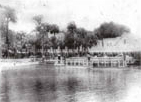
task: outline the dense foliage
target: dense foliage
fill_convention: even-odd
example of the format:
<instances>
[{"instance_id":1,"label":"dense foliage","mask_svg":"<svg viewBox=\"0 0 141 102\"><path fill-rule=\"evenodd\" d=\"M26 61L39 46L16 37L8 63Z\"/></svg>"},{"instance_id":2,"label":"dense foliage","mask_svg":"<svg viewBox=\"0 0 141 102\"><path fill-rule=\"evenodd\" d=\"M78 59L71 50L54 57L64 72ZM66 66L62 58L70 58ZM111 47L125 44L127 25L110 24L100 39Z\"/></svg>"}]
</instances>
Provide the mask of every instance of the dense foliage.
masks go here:
<instances>
[{"instance_id":1,"label":"dense foliage","mask_svg":"<svg viewBox=\"0 0 141 102\"><path fill-rule=\"evenodd\" d=\"M34 35L30 34L32 35L27 34L23 31L19 32L13 32L13 31L9 29L9 22L11 22L15 23L17 19L16 17L16 13L14 9L7 7L5 7L5 11L4 14L5 20L2 21L2 24L0 28L3 36L5 38L4 47L5 52L9 52L9 50L11 50L18 53L18 52L22 53L22 52L26 53L30 53L34 54L38 53L42 54L42 55L47 53L49 49L53 48L53 53L56 53L56 49L60 48L61 52L64 49L68 51L71 50L71 52L76 53L76 52L79 53L83 52L84 53L88 53L89 50L88 49L92 47L97 45L97 41L106 38L112 38L120 36L125 33L129 33L129 29L127 27L111 22L101 24L100 27L97 28L93 31L89 31L84 28L80 28L73 22L68 23L68 24L65 30L63 31L61 31L58 25L54 24L50 24L46 22L44 22L43 17L42 15L38 15L33 17L33 20L35 24L35 29L32 31L36 34ZM50 37L49 38L49 34L54 35ZM64 34L62 35L58 35L62 33ZM60 36L61 36L61 38L57 37ZM42 52L41 50L42 48Z\"/></svg>"},{"instance_id":2,"label":"dense foliage","mask_svg":"<svg viewBox=\"0 0 141 102\"><path fill-rule=\"evenodd\" d=\"M106 23L108 22L101 24L99 28L98 26L97 30L96 28L95 31L94 31L97 36L99 39L106 38L113 38L121 36L122 34L130 32L128 28L122 25L120 25L112 22Z\"/></svg>"}]
</instances>

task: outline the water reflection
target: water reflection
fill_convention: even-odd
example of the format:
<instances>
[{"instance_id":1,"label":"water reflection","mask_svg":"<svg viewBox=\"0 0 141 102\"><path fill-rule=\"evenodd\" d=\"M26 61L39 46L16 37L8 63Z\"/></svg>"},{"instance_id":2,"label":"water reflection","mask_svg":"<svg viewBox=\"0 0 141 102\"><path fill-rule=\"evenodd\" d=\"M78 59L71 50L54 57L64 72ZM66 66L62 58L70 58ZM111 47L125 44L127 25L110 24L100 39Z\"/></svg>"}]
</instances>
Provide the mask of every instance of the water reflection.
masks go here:
<instances>
[{"instance_id":1,"label":"water reflection","mask_svg":"<svg viewBox=\"0 0 141 102\"><path fill-rule=\"evenodd\" d=\"M2 72L1 91L0 93L1 97L1 102L54 102L113 102L117 101L118 102L122 102L124 99L129 93L130 88L131 90L131 86L135 85L137 86L141 84L141 71L137 69L95 69L93 70L83 69L69 68L71 69L63 68L56 68L44 66L38 66L40 65L36 66L29 66L28 70L27 68L22 70L14 70L4 71Z\"/></svg>"}]
</instances>

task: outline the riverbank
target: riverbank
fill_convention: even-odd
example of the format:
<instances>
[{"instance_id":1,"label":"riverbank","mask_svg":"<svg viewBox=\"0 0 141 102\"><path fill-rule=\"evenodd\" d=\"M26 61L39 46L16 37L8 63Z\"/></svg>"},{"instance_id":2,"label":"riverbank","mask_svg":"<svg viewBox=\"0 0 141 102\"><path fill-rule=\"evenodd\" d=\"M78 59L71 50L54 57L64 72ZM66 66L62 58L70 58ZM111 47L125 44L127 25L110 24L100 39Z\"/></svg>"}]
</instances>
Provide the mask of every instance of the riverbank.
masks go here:
<instances>
[{"instance_id":1,"label":"riverbank","mask_svg":"<svg viewBox=\"0 0 141 102\"><path fill-rule=\"evenodd\" d=\"M20 67L23 66L27 66L39 64L40 59L39 58L37 62L37 59L25 58L23 59L0 59L0 71L5 70L20 69L25 67ZM111 69L109 70L116 69L133 69L131 68L137 69L141 69L141 66L137 66L123 67L118 67L114 68L108 67L94 67L94 68L91 66L77 66L79 65L73 66L75 65L71 66L62 64L63 65L58 64L60 65L55 65L55 68L59 68L64 69L62 68L69 69L73 69L71 68L76 69L83 69L87 68L92 70L101 69L101 70L106 69Z\"/></svg>"},{"instance_id":2,"label":"riverbank","mask_svg":"<svg viewBox=\"0 0 141 102\"><path fill-rule=\"evenodd\" d=\"M37 64L40 62L38 61L33 61L29 58L25 58L27 59L0 59L0 71L5 70L11 69L15 69L20 66L30 65Z\"/></svg>"}]
</instances>

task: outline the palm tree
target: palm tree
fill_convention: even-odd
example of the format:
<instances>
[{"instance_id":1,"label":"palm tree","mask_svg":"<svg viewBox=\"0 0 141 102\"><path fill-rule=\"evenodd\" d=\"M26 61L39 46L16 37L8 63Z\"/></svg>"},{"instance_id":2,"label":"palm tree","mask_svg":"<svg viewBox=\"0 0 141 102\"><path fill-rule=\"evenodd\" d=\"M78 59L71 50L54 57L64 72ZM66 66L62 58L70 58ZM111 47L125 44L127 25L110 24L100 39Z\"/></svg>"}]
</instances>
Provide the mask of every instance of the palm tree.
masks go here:
<instances>
[{"instance_id":1,"label":"palm tree","mask_svg":"<svg viewBox=\"0 0 141 102\"><path fill-rule=\"evenodd\" d=\"M44 55L44 46L46 45L44 45L46 41L49 41L48 34L48 33L50 30L50 25L47 23L42 23L41 26L41 31L40 31L42 43L42 55Z\"/></svg>"},{"instance_id":2,"label":"palm tree","mask_svg":"<svg viewBox=\"0 0 141 102\"><path fill-rule=\"evenodd\" d=\"M83 50L84 48L84 44L88 43L84 41L86 40L85 39L87 35L87 31L83 28L78 28L77 31L77 39L78 49L78 53L80 53L80 47L81 45Z\"/></svg>"},{"instance_id":3,"label":"palm tree","mask_svg":"<svg viewBox=\"0 0 141 102\"><path fill-rule=\"evenodd\" d=\"M72 49L73 52L74 44L74 39L73 35L68 32L65 32L64 42L66 47L67 45L68 51L69 54L69 49Z\"/></svg>"},{"instance_id":4,"label":"palm tree","mask_svg":"<svg viewBox=\"0 0 141 102\"><path fill-rule=\"evenodd\" d=\"M41 15L36 15L38 16L34 16L33 19L34 20L36 24L36 28L35 29L38 33L39 35L38 36L41 42L42 50L42 57L44 54L44 45L46 41L46 40L50 40L48 38L48 32L49 32L51 27L50 24L41 22L43 21L43 16Z\"/></svg>"},{"instance_id":5,"label":"palm tree","mask_svg":"<svg viewBox=\"0 0 141 102\"><path fill-rule=\"evenodd\" d=\"M65 49L65 45L64 40L58 40L58 46L60 47L61 53L62 55L63 53L63 49Z\"/></svg>"},{"instance_id":6,"label":"palm tree","mask_svg":"<svg viewBox=\"0 0 141 102\"><path fill-rule=\"evenodd\" d=\"M8 56L9 58L9 44L10 44L9 40L8 36L9 38L9 22L15 23L17 19L15 10L12 8L8 7L4 7L5 9L4 14L6 26L6 42L5 42L7 46Z\"/></svg>"},{"instance_id":7,"label":"palm tree","mask_svg":"<svg viewBox=\"0 0 141 102\"><path fill-rule=\"evenodd\" d=\"M70 22L67 27L67 31L73 34L74 34L77 28L75 22Z\"/></svg>"},{"instance_id":8,"label":"palm tree","mask_svg":"<svg viewBox=\"0 0 141 102\"><path fill-rule=\"evenodd\" d=\"M75 39L76 35L76 30L77 28L75 22L70 22L67 27L67 31L69 35L70 33L70 40L73 42L71 43L73 47L72 48L74 54L75 45L76 43Z\"/></svg>"},{"instance_id":9,"label":"palm tree","mask_svg":"<svg viewBox=\"0 0 141 102\"><path fill-rule=\"evenodd\" d=\"M54 36L50 38L50 40L53 50L54 55L56 52L55 48L56 50L58 46L58 41L56 37L55 38Z\"/></svg>"},{"instance_id":10,"label":"palm tree","mask_svg":"<svg viewBox=\"0 0 141 102\"><path fill-rule=\"evenodd\" d=\"M55 38L55 35L57 33L59 33L59 27L57 25L53 24L52 24L50 28L50 32L52 35L53 33Z\"/></svg>"}]
</instances>

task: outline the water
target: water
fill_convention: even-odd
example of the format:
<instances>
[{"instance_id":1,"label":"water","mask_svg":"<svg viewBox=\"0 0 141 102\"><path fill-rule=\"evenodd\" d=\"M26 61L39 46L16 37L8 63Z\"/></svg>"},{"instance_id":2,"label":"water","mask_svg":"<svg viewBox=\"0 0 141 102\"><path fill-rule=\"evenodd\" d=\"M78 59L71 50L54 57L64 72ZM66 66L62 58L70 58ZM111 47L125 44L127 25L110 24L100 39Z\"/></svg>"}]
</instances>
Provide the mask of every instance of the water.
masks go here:
<instances>
[{"instance_id":1,"label":"water","mask_svg":"<svg viewBox=\"0 0 141 102\"><path fill-rule=\"evenodd\" d=\"M95 70L82 69L70 68L72 69L62 68L56 68L38 65L30 66L25 66L26 68L18 70L14 70L4 71L1 74L1 89L0 94L1 102L139 102L141 95L141 70L137 69L118 69L114 68L110 69L93 69Z\"/></svg>"}]
</instances>

